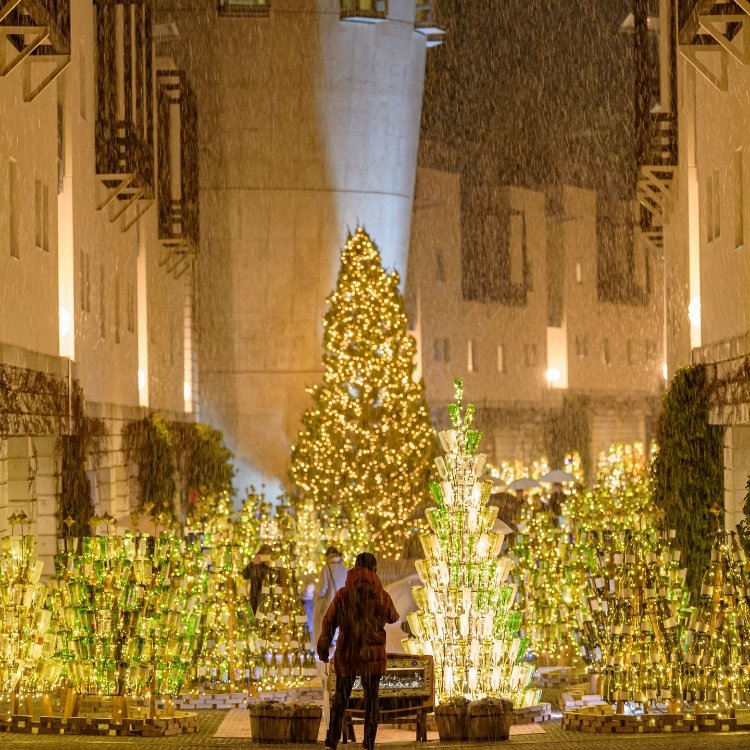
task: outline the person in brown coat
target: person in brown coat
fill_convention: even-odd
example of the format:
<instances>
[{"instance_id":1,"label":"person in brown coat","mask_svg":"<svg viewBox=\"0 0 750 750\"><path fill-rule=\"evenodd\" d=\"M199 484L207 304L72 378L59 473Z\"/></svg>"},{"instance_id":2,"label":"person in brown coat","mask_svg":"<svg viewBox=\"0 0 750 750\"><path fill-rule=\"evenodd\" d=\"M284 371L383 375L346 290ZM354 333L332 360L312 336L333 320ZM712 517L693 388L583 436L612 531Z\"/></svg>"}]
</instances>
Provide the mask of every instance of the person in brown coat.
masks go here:
<instances>
[{"instance_id":1,"label":"person in brown coat","mask_svg":"<svg viewBox=\"0 0 750 750\"><path fill-rule=\"evenodd\" d=\"M324 662L328 662L330 646L337 628L339 632L334 658L336 687L325 744L326 749L336 750L341 734L343 718L356 677L360 675L364 693L365 711L364 737L362 747L366 750L373 750L379 719L378 695L380 679L386 672L385 624L398 622L399 615L390 596L384 589L377 575L376 557L370 553L360 553L356 559L354 568L348 571L345 586L337 592L324 617L317 645L318 657Z\"/></svg>"}]
</instances>

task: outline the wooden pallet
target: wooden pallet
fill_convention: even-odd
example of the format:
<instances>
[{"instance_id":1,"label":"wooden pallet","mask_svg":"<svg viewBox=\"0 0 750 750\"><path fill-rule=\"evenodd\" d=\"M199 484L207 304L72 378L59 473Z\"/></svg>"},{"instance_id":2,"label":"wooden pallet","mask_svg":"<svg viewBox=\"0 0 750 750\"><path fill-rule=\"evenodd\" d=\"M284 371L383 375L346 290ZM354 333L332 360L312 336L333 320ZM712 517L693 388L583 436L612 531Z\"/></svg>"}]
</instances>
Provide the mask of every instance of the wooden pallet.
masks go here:
<instances>
[{"instance_id":1,"label":"wooden pallet","mask_svg":"<svg viewBox=\"0 0 750 750\"><path fill-rule=\"evenodd\" d=\"M78 716L65 718L61 716L41 716L38 720L28 715L13 715L0 721L0 731L6 731L15 733L108 736L124 736L165 737L198 732L198 715L194 713L181 713L174 716L158 717L154 719L135 717L114 718L110 716Z\"/></svg>"},{"instance_id":2,"label":"wooden pallet","mask_svg":"<svg viewBox=\"0 0 750 750\"><path fill-rule=\"evenodd\" d=\"M645 714L640 716L616 714L608 703L600 706L590 706L563 712L562 729L573 731L600 733L629 734L697 732L728 732L737 730L737 719L732 715L715 713L695 714Z\"/></svg>"}]
</instances>

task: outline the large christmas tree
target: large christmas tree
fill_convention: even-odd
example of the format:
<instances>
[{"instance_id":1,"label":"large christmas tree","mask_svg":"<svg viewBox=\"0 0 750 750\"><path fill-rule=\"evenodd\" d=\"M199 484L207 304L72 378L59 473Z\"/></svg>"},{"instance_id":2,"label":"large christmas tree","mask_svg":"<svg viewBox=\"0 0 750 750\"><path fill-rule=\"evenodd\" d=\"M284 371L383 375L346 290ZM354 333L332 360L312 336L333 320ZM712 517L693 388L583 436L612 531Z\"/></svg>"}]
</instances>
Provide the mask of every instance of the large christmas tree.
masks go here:
<instances>
[{"instance_id":1,"label":"large christmas tree","mask_svg":"<svg viewBox=\"0 0 750 750\"><path fill-rule=\"evenodd\" d=\"M426 485L434 451L431 424L422 382L413 380L415 341L407 332L407 320L397 272L387 273L382 266L378 249L361 227L348 241L343 251L336 289L328 300L329 308L324 321L323 383L310 389L314 405L303 417L304 426L292 451L291 477L303 501L312 501L318 513L323 537L356 552L368 548L385 557L398 557L402 549L407 525Z\"/></svg>"},{"instance_id":2,"label":"large christmas tree","mask_svg":"<svg viewBox=\"0 0 750 750\"><path fill-rule=\"evenodd\" d=\"M482 432L471 428L474 406L469 404L464 415L461 408L463 389L461 380L456 378L456 402L449 407L453 428L438 434L446 456L435 460L441 481L430 485L436 507L425 512L432 531L421 536L425 557L415 563L423 586L412 589L419 611L407 614L413 637L403 642L408 654L432 654L435 662L436 694L439 701L461 695L472 698L491 696L510 697L517 706L537 703L537 691L527 688L534 671L532 665L522 662L528 642L518 636L522 613L512 610L517 588L507 582L512 563L508 557L499 558L504 536L494 530L498 509L488 504L491 481L478 482L484 471L485 455L476 453Z\"/></svg>"}]
</instances>

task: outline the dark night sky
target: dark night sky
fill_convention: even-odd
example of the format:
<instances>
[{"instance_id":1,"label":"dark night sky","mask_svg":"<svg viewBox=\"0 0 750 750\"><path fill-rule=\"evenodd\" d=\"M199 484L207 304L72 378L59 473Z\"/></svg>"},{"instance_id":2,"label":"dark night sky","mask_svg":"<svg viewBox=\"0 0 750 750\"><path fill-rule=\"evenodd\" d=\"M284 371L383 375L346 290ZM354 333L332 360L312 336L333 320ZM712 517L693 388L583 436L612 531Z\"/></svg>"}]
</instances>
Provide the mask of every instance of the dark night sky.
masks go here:
<instances>
[{"instance_id":1,"label":"dark night sky","mask_svg":"<svg viewBox=\"0 0 750 750\"><path fill-rule=\"evenodd\" d=\"M471 181L535 186L556 182L595 187L612 197L629 195L633 188L633 91L632 36L618 31L631 7L632 0L446 0L438 5L440 23L448 32L447 44L429 51L422 131L422 163L460 170Z\"/></svg>"}]
</instances>

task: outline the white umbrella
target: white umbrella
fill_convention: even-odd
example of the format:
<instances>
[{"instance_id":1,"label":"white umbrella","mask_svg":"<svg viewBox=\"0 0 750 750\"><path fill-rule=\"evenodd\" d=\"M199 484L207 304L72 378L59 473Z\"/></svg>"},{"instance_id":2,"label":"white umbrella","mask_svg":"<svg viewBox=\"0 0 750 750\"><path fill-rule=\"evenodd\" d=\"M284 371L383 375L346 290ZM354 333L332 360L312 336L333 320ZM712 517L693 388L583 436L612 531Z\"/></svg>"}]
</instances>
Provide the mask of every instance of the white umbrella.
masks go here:
<instances>
[{"instance_id":1,"label":"white umbrella","mask_svg":"<svg viewBox=\"0 0 750 750\"><path fill-rule=\"evenodd\" d=\"M529 478L522 478L514 481L508 485L509 489L517 491L523 491L535 487L539 487L539 482L536 481Z\"/></svg>"},{"instance_id":2,"label":"white umbrella","mask_svg":"<svg viewBox=\"0 0 750 750\"><path fill-rule=\"evenodd\" d=\"M559 469L555 469L542 476L539 481L552 484L561 483L575 482L576 478L574 475Z\"/></svg>"}]
</instances>

